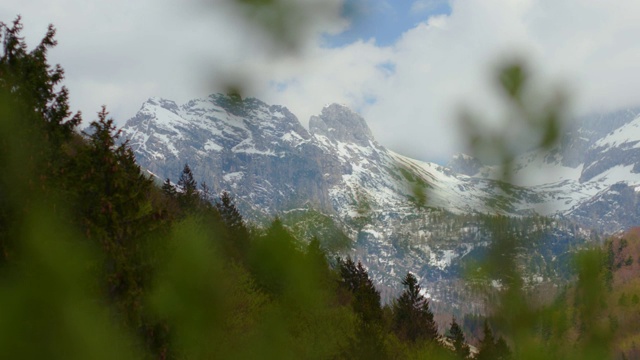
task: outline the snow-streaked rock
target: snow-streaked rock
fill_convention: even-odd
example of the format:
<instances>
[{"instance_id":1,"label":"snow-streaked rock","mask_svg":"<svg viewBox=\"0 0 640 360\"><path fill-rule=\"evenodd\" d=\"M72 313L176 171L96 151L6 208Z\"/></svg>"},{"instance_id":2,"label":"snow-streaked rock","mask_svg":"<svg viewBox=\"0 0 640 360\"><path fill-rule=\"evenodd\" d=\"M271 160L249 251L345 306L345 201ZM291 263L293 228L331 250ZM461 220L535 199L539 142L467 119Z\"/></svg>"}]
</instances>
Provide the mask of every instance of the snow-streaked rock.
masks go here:
<instances>
[{"instance_id":1,"label":"snow-streaked rock","mask_svg":"<svg viewBox=\"0 0 640 360\"><path fill-rule=\"evenodd\" d=\"M313 209L325 214L354 241L351 251L357 258L362 259L379 285L396 288L407 271L413 271L429 284L426 288L436 301L444 296L444 281L459 272L460 259L482 252L489 243L490 236L477 220L465 220L466 214L499 214L517 216L538 214L579 221L583 225L613 231L638 223L640 212L634 206L638 203L640 180L640 117L633 111L616 113L613 121L606 117L588 119L585 126L571 130L557 149L543 153L526 153L516 159L512 184L501 183L496 175L500 170L480 163L469 155L459 155L447 166L414 160L389 150L376 141L363 118L345 106L333 104L325 106L319 115L311 118L308 132L286 107L266 104L256 99L243 99L216 94L179 105L169 100L154 98L148 100L122 130L142 167L162 177L176 181L185 163L189 164L198 182L205 182L215 192L226 190L232 192L245 215L252 218L285 214L293 209ZM573 237L588 238L589 234L585 229L564 227L549 239L557 251L569 251L569 244L557 245L559 240ZM546 267L562 260L562 253L539 254ZM535 279L552 277L548 269L532 275Z\"/></svg>"}]
</instances>

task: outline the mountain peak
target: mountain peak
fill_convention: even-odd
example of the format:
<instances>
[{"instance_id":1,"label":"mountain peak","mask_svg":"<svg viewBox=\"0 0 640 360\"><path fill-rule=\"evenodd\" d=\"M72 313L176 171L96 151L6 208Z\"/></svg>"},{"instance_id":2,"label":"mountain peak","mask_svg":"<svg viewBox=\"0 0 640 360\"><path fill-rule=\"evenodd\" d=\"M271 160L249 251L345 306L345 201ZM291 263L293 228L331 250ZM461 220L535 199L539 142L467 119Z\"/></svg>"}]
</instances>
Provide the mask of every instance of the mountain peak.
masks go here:
<instances>
[{"instance_id":1,"label":"mountain peak","mask_svg":"<svg viewBox=\"0 0 640 360\"><path fill-rule=\"evenodd\" d=\"M473 176L477 174L480 170L482 166L478 159L477 159L472 156L462 153L456 153L452 158L447 165L447 167L456 172L464 175Z\"/></svg>"},{"instance_id":2,"label":"mountain peak","mask_svg":"<svg viewBox=\"0 0 640 360\"><path fill-rule=\"evenodd\" d=\"M172 100L165 99L160 97L154 96L155 97L151 97L142 105L143 109L146 105L157 106L166 109L175 113L178 111L178 105Z\"/></svg>"},{"instance_id":3,"label":"mountain peak","mask_svg":"<svg viewBox=\"0 0 640 360\"><path fill-rule=\"evenodd\" d=\"M234 94L225 94L218 93L209 95L209 99L215 104L221 107L233 115L244 117L249 115L252 109L255 109L263 107L268 107L267 104L255 98L249 97L243 99L240 95Z\"/></svg>"},{"instance_id":4,"label":"mountain peak","mask_svg":"<svg viewBox=\"0 0 640 360\"><path fill-rule=\"evenodd\" d=\"M371 132L365 121L360 115L343 105L335 104L324 106L319 116L312 116L309 123L309 129L312 134L324 136L330 139L342 142L349 142L364 146L368 146L373 137Z\"/></svg>"}]
</instances>

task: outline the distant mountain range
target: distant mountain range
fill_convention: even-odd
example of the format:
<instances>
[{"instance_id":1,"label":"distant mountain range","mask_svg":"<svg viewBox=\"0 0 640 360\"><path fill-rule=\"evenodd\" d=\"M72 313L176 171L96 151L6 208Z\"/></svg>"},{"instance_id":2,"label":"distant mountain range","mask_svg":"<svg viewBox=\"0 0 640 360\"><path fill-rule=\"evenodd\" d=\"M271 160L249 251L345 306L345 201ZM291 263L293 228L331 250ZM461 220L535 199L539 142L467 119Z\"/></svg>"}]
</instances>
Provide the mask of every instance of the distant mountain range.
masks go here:
<instances>
[{"instance_id":1,"label":"distant mountain range","mask_svg":"<svg viewBox=\"0 0 640 360\"><path fill-rule=\"evenodd\" d=\"M162 179L168 178L175 182L186 162L190 165L196 178L217 192L227 190L233 194L246 217L259 220L275 216L297 219L297 229L310 234L332 227L353 242L345 242L356 256L363 259L381 286L393 287L408 269L427 280L450 279L461 259L487 246L488 234L483 235L477 220L461 221L480 214L498 214L514 216L541 215L550 216L563 225L557 238L579 237L589 242L589 227L608 234L640 224L640 110L630 110L586 118L565 134L559 146L547 153L524 153L515 161L514 184L503 184L493 175L500 171L467 155L457 154L447 166L411 159L386 148L376 141L363 118L345 106L334 104L324 107L320 114L311 118L308 131L286 107L266 104L254 98L242 99L216 94L179 105L171 100L152 98L145 102L135 116L128 120L122 130L124 138L128 139L140 165ZM541 256L547 265L558 259L558 253ZM530 273L537 278L553 277L539 269ZM454 228L442 222L444 217Z\"/></svg>"}]
</instances>

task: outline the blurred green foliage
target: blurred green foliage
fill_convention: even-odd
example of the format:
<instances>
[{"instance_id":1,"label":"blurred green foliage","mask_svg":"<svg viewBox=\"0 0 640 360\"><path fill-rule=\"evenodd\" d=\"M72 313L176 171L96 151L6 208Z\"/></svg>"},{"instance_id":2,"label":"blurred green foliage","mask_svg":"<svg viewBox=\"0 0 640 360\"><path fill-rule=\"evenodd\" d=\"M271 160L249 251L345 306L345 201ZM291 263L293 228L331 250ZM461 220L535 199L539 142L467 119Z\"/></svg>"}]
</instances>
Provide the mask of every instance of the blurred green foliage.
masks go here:
<instances>
[{"instance_id":1,"label":"blurred green foliage","mask_svg":"<svg viewBox=\"0 0 640 360\"><path fill-rule=\"evenodd\" d=\"M231 4L235 6L251 25L259 27L260 33L269 39L276 55L283 53L287 55L298 55L315 34L313 32L319 30L314 28L314 24L325 24L337 21L334 17L342 16L346 21L358 15L352 1L339 2L335 1L313 0L230 0Z\"/></svg>"},{"instance_id":2,"label":"blurred green foliage","mask_svg":"<svg viewBox=\"0 0 640 360\"><path fill-rule=\"evenodd\" d=\"M92 268L97 257L93 251L78 240L79 236L67 228L61 220L52 215L52 209L43 204L37 204L29 212L21 224L18 253L15 263L3 268L0 279L0 345L4 357L13 358L85 359L89 358L104 359L131 359L140 357L128 331L110 320L108 309L103 306L100 295L95 286L95 279L90 276L93 272Z\"/></svg>"},{"instance_id":3,"label":"blurred green foliage","mask_svg":"<svg viewBox=\"0 0 640 360\"><path fill-rule=\"evenodd\" d=\"M563 90L553 88L544 92L534 87L531 72L526 62L522 60L514 60L503 63L498 69L496 79L503 96L506 112L499 128L488 126L487 119L483 119L478 114L463 108L460 114L460 129L469 141L469 149L473 155L486 163L499 165L501 169L501 183L507 185L512 182L513 168L513 162L517 156L526 151L534 151L543 152L550 149L558 143L565 124L564 118L568 99ZM509 189L504 189L507 194Z\"/></svg>"},{"instance_id":4,"label":"blurred green foliage","mask_svg":"<svg viewBox=\"0 0 640 360\"><path fill-rule=\"evenodd\" d=\"M494 292L497 283L499 296L498 301L493 303L489 316L493 327L506 336L506 343L513 352L508 356L518 359L603 359L613 356L611 322L604 320L607 268L603 249L596 247L575 253L574 264L577 276L576 283L562 291L555 301L550 304L534 300L523 281L522 264L521 260L527 247L516 234L509 230L509 219L498 214L485 224L492 234L492 242L485 261L479 263L473 275L484 274L487 292ZM483 120L469 111L463 111L461 118L461 128L465 129L472 155L493 161L502 169L500 178L506 201L512 196L508 186L513 180L513 160L524 151L544 153L558 143L564 124L566 97L561 91L552 92L548 97L533 89L530 71L524 61L506 62L499 70L496 78L504 96L507 118L501 131L486 130ZM505 358L494 355L487 357L483 352L494 351L486 339L481 343L478 358ZM491 333L489 325L485 323L485 337ZM518 133L514 134L512 129L517 129Z\"/></svg>"}]
</instances>

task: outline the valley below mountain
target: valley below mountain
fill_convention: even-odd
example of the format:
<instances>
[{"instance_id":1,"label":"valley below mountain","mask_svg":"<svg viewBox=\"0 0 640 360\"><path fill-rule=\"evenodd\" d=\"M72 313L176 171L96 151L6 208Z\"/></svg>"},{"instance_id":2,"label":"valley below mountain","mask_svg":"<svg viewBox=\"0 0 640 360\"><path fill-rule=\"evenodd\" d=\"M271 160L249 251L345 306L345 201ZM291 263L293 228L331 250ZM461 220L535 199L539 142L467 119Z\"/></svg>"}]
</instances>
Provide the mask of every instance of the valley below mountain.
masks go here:
<instances>
[{"instance_id":1,"label":"valley below mountain","mask_svg":"<svg viewBox=\"0 0 640 360\"><path fill-rule=\"evenodd\" d=\"M550 151L525 153L516 158L512 182L508 184L499 181L499 170L465 154L456 155L446 166L412 159L392 151L377 142L363 118L345 106L333 104L324 107L318 115L310 118L308 131L286 107L267 104L259 100L215 94L180 105L170 100L151 97L122 129L122 138L128 140L139 164L163 181L168 178L175 183L185 164L190 165L196 179L217 193L227 191L232 194L245 218L260 224L279 217L298 235L305 239L317 236L330 254L350 255L363 262L386 300L392 299L401 287L400 280L408 270L416 274L437 312L438 308L461 314L482 312L483 303L459 280L469 276L470 264L479 261L491 247L491 225L496 218L517 237L523 254L519 260L529 284L560 284L570 279L570 255L583 246L599 242L603 235L618 232L640 223L640 110L629 110L581 119L563 137L559 145Z\"/></svg>"}]
</instances>

